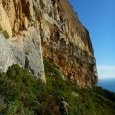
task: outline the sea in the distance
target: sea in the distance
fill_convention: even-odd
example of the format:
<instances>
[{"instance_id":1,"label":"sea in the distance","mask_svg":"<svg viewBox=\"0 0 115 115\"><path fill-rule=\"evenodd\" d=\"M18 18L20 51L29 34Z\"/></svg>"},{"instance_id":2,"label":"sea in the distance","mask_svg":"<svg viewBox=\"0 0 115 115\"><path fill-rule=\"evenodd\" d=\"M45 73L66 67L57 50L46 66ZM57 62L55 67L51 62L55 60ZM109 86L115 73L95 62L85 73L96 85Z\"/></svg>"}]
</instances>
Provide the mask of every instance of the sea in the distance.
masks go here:
<instances>
[{"instance_id":1,"label":"sea in the distance","mask_svg":"<svg viewBox=\"0 0 115 115\"><path fill-rule=\"evenodd\" d=\"M103 79L99 80L98 85L98 86L102 86L101 87L110 91L115 92L115 78L113 79Z\"/></svg>"}]
</instances>

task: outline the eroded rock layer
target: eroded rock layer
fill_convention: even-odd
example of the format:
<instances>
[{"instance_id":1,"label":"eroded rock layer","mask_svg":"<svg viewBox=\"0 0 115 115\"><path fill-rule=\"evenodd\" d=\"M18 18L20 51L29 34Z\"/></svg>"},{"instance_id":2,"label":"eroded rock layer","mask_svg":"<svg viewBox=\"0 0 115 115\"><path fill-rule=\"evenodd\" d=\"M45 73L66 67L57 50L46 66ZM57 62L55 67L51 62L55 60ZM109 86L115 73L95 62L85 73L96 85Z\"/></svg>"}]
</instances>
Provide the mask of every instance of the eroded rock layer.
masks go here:
<instances>
[{"instance_id":1,"label":"eroded rock layer","mask_svg":"<svg viewBox=\"0 0 115 115\"><path fill-rule=\"evenodd\" d=\"M73 11L67 0L51 0L47 1L44 0L42 4L43 4L42 16L41 20L42 38L42 44L44 51L43 56L44 54L44 57L49 59L60 67L62 73L74 82L76 82L79 86L84 87L90 87L96 83L97 81L97 76L95 62L92 45L89 34L87 30L80 22L77 16Z\"/></svg>"},{"instance_id":2,"label":"eroded rock layer","mask_svg":"<svg viewBox=\"0 0 115 115\"><path fill-rule=\"evenodd\" d=\"M0 0L0 25L3 29L7 31L11 38L7 41L12 51L13 55L15 61L14 62L19 64L23 66L24 67L29 68L30 71L36 75L40 76L44 76L44 71L42 55L42 47L43 49L43 57L48 59L50 60L58 66L59 66L60 70L65 77L76 83L81 87L90 87L96 84L97 80L96 62L95 61L92 45L89 34L87 30L80 22L77 16L73 11L67 0ZM44 77L40 77L44 79L46 78Z\"/></svg>"}]
</instances>

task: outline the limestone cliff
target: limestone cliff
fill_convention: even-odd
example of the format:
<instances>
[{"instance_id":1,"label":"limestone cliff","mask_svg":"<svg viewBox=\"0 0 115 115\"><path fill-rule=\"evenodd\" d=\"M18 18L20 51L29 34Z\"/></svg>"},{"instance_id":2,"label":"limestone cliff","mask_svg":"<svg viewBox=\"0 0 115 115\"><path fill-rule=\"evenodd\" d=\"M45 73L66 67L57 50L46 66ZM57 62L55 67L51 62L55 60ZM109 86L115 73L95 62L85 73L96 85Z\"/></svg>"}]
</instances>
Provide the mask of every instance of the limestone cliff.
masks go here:
<instances>
[{"instance_id":1,"label":"limestone cliff","mask_svg":"<svg viewBox=\"0 0 115 115\"><path fill-rule=\"evenodd\" d=\"M10 66L13 64L18 64L23 67L28 68L31 73L45 81L44 67L43 63L42 52L41 43L41 39L39 25L40 24L39 21L35 21L37 20L33 15L33 6L30 5L33 5L32 1L22 0L0 0L0 25L1 29L0 38L0 56L2 60L0 62L0 70L2 71L6 71L9 65ZM7 39L4 38L6 33L4 33L4 29L9 35L9 39L5 40Z\"/></svg>"},{"instance_id":2,"label":"limestone cliff","mask_svg":"<svg viewBox=\"0 0 115 115\"><path fill-rule=\"evenodd\" d=\"M1 70L3 70L14 63L17 63L22 66L29 69L31 73L35 74L36 76L40 77L45 80L44 71L43 61L42 56L48 59L57 65L63 75L72 81L76 83L81 87L90 87L96 84L97 80L97 77L95 61L93 50L89 34L87 30L80 22L77 16L73 11L67 0L0 0L0 25L3 30L6 30L10 36L10 39L5 40L1 31L0 38L0 47L4 47L4 52L6 53L1 53L3 50L0 50L0 56L5 57L0 63ZM43 53L41 52L43 48ZM6 48L3 46L7 46ZM3 62L3 66L1 66Z\"/></svg>"}]
</instances>

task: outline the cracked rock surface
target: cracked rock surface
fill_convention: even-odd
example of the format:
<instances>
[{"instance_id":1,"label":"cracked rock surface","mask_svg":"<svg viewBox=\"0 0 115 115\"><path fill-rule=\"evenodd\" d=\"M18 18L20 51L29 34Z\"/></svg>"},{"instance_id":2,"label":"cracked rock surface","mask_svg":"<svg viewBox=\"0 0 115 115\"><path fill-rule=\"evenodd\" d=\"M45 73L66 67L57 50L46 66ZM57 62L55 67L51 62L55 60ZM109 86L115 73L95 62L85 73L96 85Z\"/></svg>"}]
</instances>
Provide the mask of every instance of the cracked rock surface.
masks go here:
<instances>
[{"instance_id":1,"label":"cracked rock surface","mask_svg":"<svg viewBox=\"0 0 115 115\"><path fill-rule=\"evenodd\" d=\"M0 27L7 31L10 37L10 38L6 40L1 31L0 38L0 47L2 47L0 50L0 56L3 58L0 61L0 70L6 71L8 67L13 64L18 64L23 67L28 68L31 73L45 81L44 67L43 62L43 58L49 59L58 66L62 74L73 82L77 83L81 87L91 87L97 83L97 75L96 64L93 49L88 30L82 25L78 18L77 14L73 12L73 10L69 4L67 0L0 0Z\"/></svg>"}]
</instances>

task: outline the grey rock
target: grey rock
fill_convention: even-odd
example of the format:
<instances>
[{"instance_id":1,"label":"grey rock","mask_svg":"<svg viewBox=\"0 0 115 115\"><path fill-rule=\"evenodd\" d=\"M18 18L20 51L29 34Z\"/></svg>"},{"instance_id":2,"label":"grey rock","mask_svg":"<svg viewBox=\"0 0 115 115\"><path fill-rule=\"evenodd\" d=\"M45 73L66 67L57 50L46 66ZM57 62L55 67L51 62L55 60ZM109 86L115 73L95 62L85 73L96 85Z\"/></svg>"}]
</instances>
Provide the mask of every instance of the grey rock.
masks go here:
<instances>
[{"instance_id":1,"label":"grey rock","mask_svg":"<svg viewBox=\"0 0 115 115\"><path fill-rule=\"evenodd\" d=\"M79 97L79 94L75 92L72 92L72 95L75 97Z\"/></svg>"},{"instance_id":2,"label":"grey rock","mask_svg":"<svg viewBox=\"0 0 115 115\"><path fill-rule=\"evenodd\" d=\"M13 63L13 56L12 51L9 44L8 43L8 42L4 37L2 33L0 33L0 72L5 72L7 69L9 65L10 67Z\"/></svg>"},{"instance_id":3,"label":"grey rock","mask_svg":"<svg viewBox=\"0 0 115 115\"><path fill-rule=\"evenodd\" d=\"M28 28L28 31L24 31L20 34L23 34L18 36L11 38L13 39L7 40L6 40L2 34L1 32L0 37L0 59L1 57L0 64L0 68L1 72L6 72L7 68L13 64L17 64L29 70L31 74L35 75L36 77L42 79L45 83L46 81L44 72L44 68L42 55L41 40L40 35L38 30L33 27L29 27L31 28Z\"/></svg>"},{"instance_id":4,"label":"grey rock","mask_svg":"<svg viewBox=\"0 0 115 115\"><path fill-rule=\"evenodd\" d=\"M12 41L11 39L9 42L11 48L13 52L15 62L13 63L16 63L27 69L34 75L41 79L45 82L47 81L45 79L44 68L42 55L41 40L40 35L38 30L36 28L32 27L28 28L28 31L23 31L23 35L16 37L14 37Z\"/></svg>"}]
</instances>

